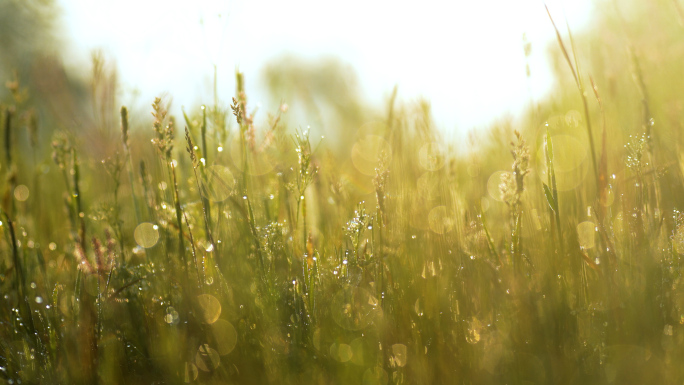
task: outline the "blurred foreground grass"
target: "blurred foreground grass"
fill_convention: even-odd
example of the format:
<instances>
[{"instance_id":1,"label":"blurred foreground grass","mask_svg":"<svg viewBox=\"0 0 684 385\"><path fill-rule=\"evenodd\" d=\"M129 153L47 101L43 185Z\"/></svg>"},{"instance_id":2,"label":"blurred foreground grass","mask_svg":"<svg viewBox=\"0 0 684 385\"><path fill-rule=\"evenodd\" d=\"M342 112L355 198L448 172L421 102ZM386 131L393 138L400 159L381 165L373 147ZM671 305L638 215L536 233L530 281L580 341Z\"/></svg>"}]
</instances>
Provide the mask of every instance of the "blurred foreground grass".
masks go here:
<instances>
[{"instance_id":1,"label":"blurred foreground grass","mask_svg":"<svg viewBox=\"0 0 684 385\"><path fill-rule=\"evenodd\" d=\"M628 26L619 14L591 34L610 47L597 50L589 39L563 40L557 53L560 91L533 108L516 132L509 123L498 124L459 153L443 142L431 121L428 104L402 105L393 94L385 111L366 115L355 107L353 115L369 121L332 144L301 129L287 129L286 103L259 125L248 102L242 75L237 73L235 97L229 107L218 101L176 118L168 115L168 100L160 98L152 104L153 123L122 108L118 120L101 62L95 60L92 115L100 130L85 132L40 125L30 101L42 98L23 88L18 78L7 83L10 94L3 105L2 198L0 258L0 382L11 384L172 383L350 383L373 384L452 383L470 384L681 383L684 379L684 294L681 259L684 248L684 156L681 150L684 103L682 96L683 30L662 2L632 11L664 20L656 32L640 17ZM134 121L144 130L133 130L128 123Z\"/></svg>"}]
</instances>

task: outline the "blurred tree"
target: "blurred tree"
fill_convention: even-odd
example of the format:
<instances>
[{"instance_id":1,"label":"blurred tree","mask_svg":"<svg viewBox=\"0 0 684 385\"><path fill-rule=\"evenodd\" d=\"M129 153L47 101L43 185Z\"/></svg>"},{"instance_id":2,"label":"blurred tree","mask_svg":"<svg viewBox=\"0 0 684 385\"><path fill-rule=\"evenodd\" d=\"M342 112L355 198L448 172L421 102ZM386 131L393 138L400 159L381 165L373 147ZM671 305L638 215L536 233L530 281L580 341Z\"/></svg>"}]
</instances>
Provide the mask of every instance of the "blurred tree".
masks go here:
<instances>
[{"instance_id":1,"label":"blurred tree","mask_svg":"<svg viewBox=\"0 0 684 385\"><path fill-rule=\"evenodd\" d=\"M116 72L99 53L93 53L91 79L75 76L67 71L62 61L68 45L61 37L59 5L53 0L0 0L0 80L3 85L0 89L0 102L7 106L16 106L18 118L29 110L39 126L38 145L44 145L51 140L53 129L63 129L84 134L81 138L88 150L101 153L118 128L116 97ZM11 88L18 86L27 98L20 104L11 94ZM26 142L19 133L17 139L13 140L14 146L25 146Z\"/></svg>"},{"instance_id":2,"label":"blurred tree","mask_svg":"<svg viewBox=\"0 0 684 385\"><path fill-rule=\"evenodd\" d=\"M36 57L41 55L48 47L53 47L57 40L52 33L57 15L56 8L52 0L1 0L0 5L0 54L0 75L4 78L9 78L12 70L17 69L24 71L32 66Z\"/></svg>"},{"instance_id":3,"label":"blurred tree","mask_svg":"<svg viewBox=\"0 0 684 385\"><path fill-rule=\"evenodd\" d=\"M354 139L353 133L369 119L370 108L365 105L356 75L351 67L334 58L326 58L311 61L290 55L285 55L271 61L263 70L263 78L272 97L289 104L292 109L292 114L296 122L305 122L313 128L328 136L340 148L348 148Z\"/></svg>"}]
</instances>

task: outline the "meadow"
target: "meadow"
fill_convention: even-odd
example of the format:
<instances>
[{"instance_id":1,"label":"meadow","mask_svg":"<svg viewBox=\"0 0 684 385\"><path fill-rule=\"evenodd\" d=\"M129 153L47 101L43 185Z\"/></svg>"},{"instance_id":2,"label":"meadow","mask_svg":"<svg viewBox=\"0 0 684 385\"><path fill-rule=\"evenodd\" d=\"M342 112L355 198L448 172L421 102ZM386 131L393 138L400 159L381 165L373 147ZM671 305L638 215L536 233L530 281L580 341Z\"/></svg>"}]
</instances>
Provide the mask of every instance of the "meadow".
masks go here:
<instances>
[{"instance_id":1,"label":"meadow","mask_svg":"<svg viewBox=\"0 0 684 385\"><path fill-rule=\"evenodd\" d=\"M556 63L557 85L547 99L532 103L522 122L503 120L486 131L472 134L466 146L444 142L426 101L405 102L395 88L383 110L361 109L351 102L335 104L345 116L323 137L288 116L297 101L286 100L272 112L255 111L245 90L246 75L236 71L234 92L215 90L206 103L171 117L169 96L160 96L145 110L117 105L114 79L99 56L94 56L90 93L94 128L86 132L45 122L33 103L42 98L18 76L8 80L0 114L2 120L0 242L0 384L290 384L645 384L681 384L684 380L684 302L681 256L684 252L684 110L682 64L684 60L684 22L676 2L656 1L601 16L591 29L575 37L561 20L549 20L559 39L549 51Z\"/></svg>"}]
</instances>

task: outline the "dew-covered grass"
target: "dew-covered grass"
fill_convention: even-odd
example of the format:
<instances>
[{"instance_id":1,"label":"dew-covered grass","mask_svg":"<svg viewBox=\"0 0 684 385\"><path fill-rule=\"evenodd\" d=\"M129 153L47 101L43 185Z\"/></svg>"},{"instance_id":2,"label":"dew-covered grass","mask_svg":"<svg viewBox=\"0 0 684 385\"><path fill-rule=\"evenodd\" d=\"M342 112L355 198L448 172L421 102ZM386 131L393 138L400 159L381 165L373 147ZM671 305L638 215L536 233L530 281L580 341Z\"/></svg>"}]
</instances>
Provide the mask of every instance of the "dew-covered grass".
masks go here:
<instances>
[{"instance_id":1,"label":"dew-covered grass","mask_svg":"<svg viewBox=\"0 0 684 385\"><path fill-rule=\"evenodd\" d=\"M183 383L290 384L522 384L683 383L684 377L684 293L681 256L684 252L684 139L683 58L682 27L662 1L632 11L662 21L655 33L645 17L607 16L586 36L571 38L561 30L554 54L558 64L557 91L532 106L522 122L505 121L471 137L467 146L446 143L432 122L427 103L402 103L395 92L381 111L353 112L365 120L332 142L288 119L288 105L255 114L239 72L230 103L210 94L211 103L171 117L168 97L159 97L143 115L115 105L100 92L93 95L94 133L40 123L30 101L40 99L17 79L7 83L10 92L2 104L1 201L0 280L0 382L10 384L178 384Z\"/></svg>"}]
</instances>

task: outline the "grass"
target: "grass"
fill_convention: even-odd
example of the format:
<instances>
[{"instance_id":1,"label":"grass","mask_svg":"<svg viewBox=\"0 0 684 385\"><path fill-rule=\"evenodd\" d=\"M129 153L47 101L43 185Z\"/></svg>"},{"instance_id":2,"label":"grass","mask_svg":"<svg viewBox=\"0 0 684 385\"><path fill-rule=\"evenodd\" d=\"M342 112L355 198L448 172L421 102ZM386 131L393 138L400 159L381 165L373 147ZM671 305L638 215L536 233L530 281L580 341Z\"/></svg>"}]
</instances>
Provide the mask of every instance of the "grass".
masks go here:
<instances>
[{"instance_id":1,"label":"grass","mask_svg":"<svg viewBox=\"0 0 684 385\"><path fill-rule=\"evenodd\" d=\"M425 104L401 104L394 90L387 107L346 138L353 144L341 148L302 129L289 129L286 104L262 124L251 108L241 72L231 106L223 106L215 91L213 105L185 110L181 125L169 113L169 99L158 97L151 106L152 122L100 99L94 103L106 140L90 142L72 129L54 129L38 124L27 93L15 79L2 109L4 147L0 255L0 382L9 384L222 383L318 383L322 384L499 383L529 384L588 383L681 383L684 379L684 298L681 255L684 251L684 189L681 124L684 119L681 97L671 90L675 81L656 70L682 57L659 59L638 53L652 46L633 40L623 65L634 74L634 82L579 48L590 45L580 38L567 48L558 29L559 92L536 106L520 126L502 123L481 136L470 151L456 154L443 143ZM654 45L681 47L676 20ZM109 115L120 116L120 130L105 130ZM596 102L588 95L587 77Z\"/></svg>"}]
</instances>

